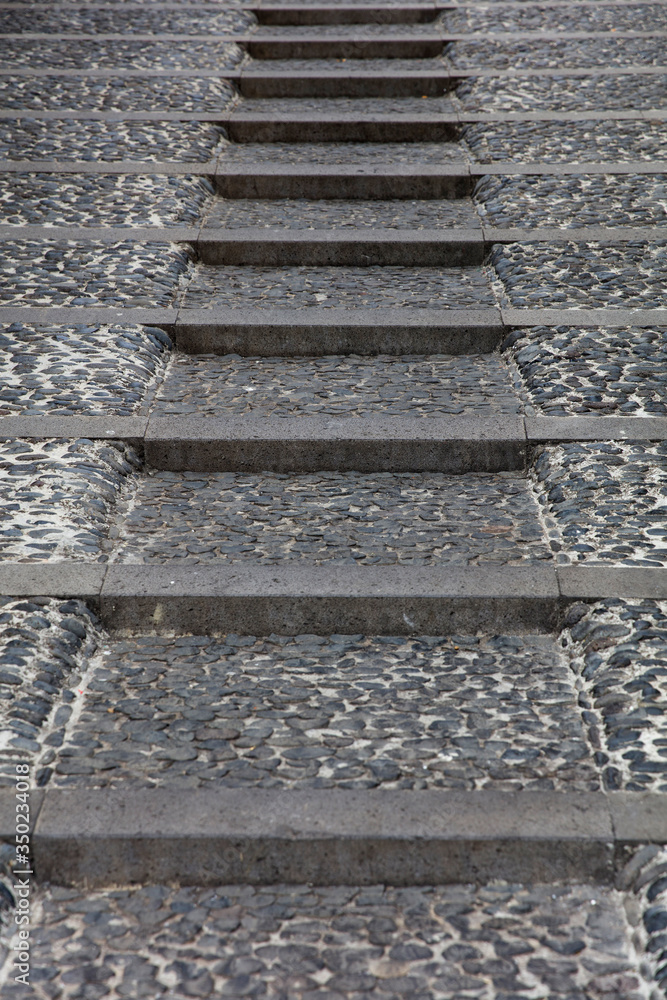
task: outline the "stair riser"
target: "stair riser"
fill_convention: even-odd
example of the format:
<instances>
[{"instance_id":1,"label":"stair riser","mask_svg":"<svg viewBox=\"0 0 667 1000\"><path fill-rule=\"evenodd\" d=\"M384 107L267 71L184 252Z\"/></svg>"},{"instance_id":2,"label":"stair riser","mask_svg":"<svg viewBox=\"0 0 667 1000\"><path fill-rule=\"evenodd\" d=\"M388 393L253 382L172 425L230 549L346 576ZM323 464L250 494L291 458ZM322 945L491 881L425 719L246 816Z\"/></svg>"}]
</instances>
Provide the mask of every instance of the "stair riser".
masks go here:
<instances>
[{"instance_id":1,"label":"stair riser","mask_svg":"<svg viewBox=\"0 0 667 1000\"><path fill-rule=\"evenodd\" d=\"M153 468L171 471L213 472L217 471L299 473L323 471L394 472L419 472L428 471L452 473L517 471L525 468L525 449L519 441L454 441L442 442L411 440L315 440L305 441L273 440L238 440L227 441L147 440L146 445L146 462Z\"/></svg>"},{"instance_id":2,"label":"stair riser","mask_svg":"<svg viewBox=\"0 0 667 1000\"><path fill-rule=\"evenodd\" d=\"M411 38L374 39L368 38L348 39L290 39L284 38L268 41L250 40L247 46L249 54L254 58L266 60L270 68L270 59L357 58L426 58L438 56L442 53L444 43L442 38Z\"/></svg>"},{"instance_id":3,"label":"stair riser","mask_svg":"<svg viewBox=\"0 0 667 1000\"><path fill-rule=\"evenodd\" d=\"M288 357L351 354L371 355L378 354L480 354L489 353L496 349L507 331L501 326L466 326L442 328L397 327L375 326L330 328L309 326L247 325L210 321L205 323L189 323L184 315L182 322L168 329L179 350L192 355L207 353L223 355L233 353L243 356L284 356Z\"/></svg>"},{"instance_id":4,"label":"stair riser","mask_svg":"<svg viewBox=\"0 0 667 1000\"><path fill-rule=\"evenodd\" d=\"M291 78L248 76L241 80L240 89L243 98L283 98L316 97L328 98L345 97L404 97L439 96L455 87L456 79L439 76L376 76L363 79L346 77L341 72L340 76Z\"/></svg>"},{"instance_id":5,"label":"stair riser","mask_svg":"<svg viewBox=\"0 0 667 1000\"><path fill-rule=\"evenodd\" d=\"M292 143L315 142L360 142L369 143L404 142L452 142L458 138L459 126L454 122L404 120L398 119L379 121L346 121L342 120L282 121L268 118L264 120L232 120L226 128L232 141L242 143L258 143L283 142Z\"/></svg>"},{"instance_id":6,"label":"stair riser","mask_svg":"<svg viewBox=\"0 0 667 1000\"><path fill-rule=\"evenodd\" d=\"M196 244L200 260L209 265L306 266L375 266L379 265L432 266L480 266L484 259L484 240L446 244L441 242L423 243L408 240L402 241L398 238L390 243L351 242L329 243L315 240L283 243L241 241L234 243L200 240Z\"/></svg>"},{"instance_id":7,"label":"stair riser","mask_svg":"<svg viewBox=\"0 0 667 1000\"><path fill-rule=\"evenodd\" d=\"M260 198L332 198L369 200L390 199L455 199L472 194L473 182L471 178L463 175L441 176L415 176L403 175L389 176L362 174L343 176L319 174L299 174L295 167L295 173L287 175L277 174L217 175L215 181L218 192L222 197L231 199Z\"/></svg>"},{"instance_id":8,"label":"stair riser","mask_svg":"<svg viewBox=\"0 0 667 1000\"><path fill-rule=\"evenodd\" d=\"M427 635L472 634L485 631L510 634L514 631L539 632L554 631L558 626L561 611L559 598L525 596L515 597L395 597L387 595L369 596L323 596L215 595L181 593L168 597L133 594L118 595L110 594L101 598L101 618L106 628L206 635L229 632L248 635L344 634Z\"/></svg>"}]
</instances>

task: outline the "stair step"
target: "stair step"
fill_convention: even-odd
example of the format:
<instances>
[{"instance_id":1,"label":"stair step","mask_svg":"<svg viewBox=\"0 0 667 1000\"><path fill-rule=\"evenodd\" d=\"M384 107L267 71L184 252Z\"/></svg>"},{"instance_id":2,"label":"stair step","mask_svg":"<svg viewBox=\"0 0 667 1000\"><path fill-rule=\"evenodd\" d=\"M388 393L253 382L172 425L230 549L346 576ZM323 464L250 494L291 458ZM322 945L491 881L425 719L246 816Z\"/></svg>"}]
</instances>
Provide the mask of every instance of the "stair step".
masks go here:
<instances>
[{"instance_id":1,"label":"stair step","mask_svg":"<svg viewBox=\"0 0 667 1000\"><path fill-rule=\"evenodd\" d=\"M520 403L505 365L496 357L268 358L175 357L153 407L144 442L146 461L153 467L170 470L314 472L318 470L487 472L523 468L525 461L525 436Z\"/></svg>"},{"instance_id":2,"label":"stair step","mask_svg":"<svg viewBox=\"0 0 667 1000\"><path fill-rule=\"evenodd\" d=\"M426 25L341 25L303 26L290 29L262 27L248 38L247 49L252 58L266 60L268 65L273 59L306 58L426 58L439 56L447 39L439 26Z\"/></svg>"},{"instance_id":3,"label":"stair step","mask_svg":"<svg viewBox=\"0 0 667 1000\"><path fill-rule=\"evenodd\" d=\"M459 137L460 128L458 112L451 99L446 97L410 98L360 98L285 98L244 100L237 104L228 119L227 131L234 142L302 142L306 138L311 142L368 142L372 143L430 141L452 141Z\"/></svg>"},{"instance_id":4,"label":"stair step","mask_svg":"<svg viewBox=\"0 0 667 1000\"><path fill-rule=\"evenodd\" d=\"M461 76L453 74L440 60L359 60L334 59L330 60L314 60L254 61L245 68L240 83L240 91L244 98L296 98L317 97L328 98L347 97L372 98L439 96L455 87Z\"/></svg>"}]
</instances>

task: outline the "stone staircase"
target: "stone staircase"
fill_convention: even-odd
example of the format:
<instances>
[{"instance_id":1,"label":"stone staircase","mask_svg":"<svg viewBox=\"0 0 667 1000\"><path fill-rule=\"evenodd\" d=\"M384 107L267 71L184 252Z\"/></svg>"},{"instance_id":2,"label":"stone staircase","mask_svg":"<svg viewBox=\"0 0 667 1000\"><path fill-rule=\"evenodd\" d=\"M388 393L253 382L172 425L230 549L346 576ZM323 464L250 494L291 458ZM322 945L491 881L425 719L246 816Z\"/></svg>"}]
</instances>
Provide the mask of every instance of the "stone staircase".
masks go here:
<instances>
[{"instance_id":1,"label":"stone staircase","mask_svg":"<svg viewBox=\"0 0 667 1000\"><path fill-rule=\"evenodd\" d=\"M665 33L664 4L602 3L266 3L80 5L68 32L69 5L14 5L0 41L59 42L97 53L77 95L78 66L21 69L31 90L9 88L9 119L32 119L3 163L8 176L53 176L64 189L86 181L102 202L66 222L37 206L2 219L0 234L12 260L0 313L8 357L40 356L78 336L75 354L113 372L114 389L78 390L79 371L36 377L0 401L2 460L10 486L0 572L5 628L0 655L0 695L8 705L0 759L4 892L12 894L17 775L29 774L32 865L30 991L15 977L9 916L0 982L7 998L200 997L634 1000L663 997L667 978L667 723L667 564L665 560L664 231L657 208L665 173L660 57L645 53ZM106 202L116 175L129 205L132 182L188 184L199 200L188 218L138 206L130 226ZM110 129L112 153L67 153L67 144ZM167 152L197 124L201 153ZM135 84L143 57L155 66Z\"/></svg>"}]
</instances>

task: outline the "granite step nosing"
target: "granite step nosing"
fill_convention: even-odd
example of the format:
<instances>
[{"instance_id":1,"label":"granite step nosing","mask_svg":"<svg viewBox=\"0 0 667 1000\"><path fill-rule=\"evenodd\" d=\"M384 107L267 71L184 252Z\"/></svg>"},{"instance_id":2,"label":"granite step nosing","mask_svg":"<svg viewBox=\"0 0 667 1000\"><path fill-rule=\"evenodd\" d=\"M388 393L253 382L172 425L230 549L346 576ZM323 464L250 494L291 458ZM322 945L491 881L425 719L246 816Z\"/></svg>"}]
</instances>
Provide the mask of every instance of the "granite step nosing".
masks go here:
<instances>
[{"instance_id":1,"label":"granite step nosing","mask_svg":"<svg viewBox=\"0 0 667 1000\"><path fill-rule=\"evenodd\" d=\"M665 843L667 795L637 793L452 791L229 789L186 790L167 787L125 790L51 789L38 793L33 845L36 878L59 885L97 888L120 884L224 885L238 883L384 884L409 885L485 882L500 878L512 882L547 882L572 879L612 885L627 861L626 850L643 840ZM7 792L0 799L3 832L15 815L15 802Z\"/></svg>"}]
</instances>

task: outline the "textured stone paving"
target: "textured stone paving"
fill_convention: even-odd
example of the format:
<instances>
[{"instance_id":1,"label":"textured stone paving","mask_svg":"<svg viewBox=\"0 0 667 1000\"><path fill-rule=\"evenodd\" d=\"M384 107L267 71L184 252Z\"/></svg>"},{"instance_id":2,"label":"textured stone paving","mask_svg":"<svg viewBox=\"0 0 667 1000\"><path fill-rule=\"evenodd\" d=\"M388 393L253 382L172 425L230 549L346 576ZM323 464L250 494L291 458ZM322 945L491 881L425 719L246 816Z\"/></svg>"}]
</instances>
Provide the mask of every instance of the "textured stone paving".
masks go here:
<instances>
[{"instance_id":1,"label":"textured stone paving","mask_svg":"<svg viewBox=\"0 0 667 1000\"><path fill-rule=\"evenodd\" d=\"M570 112L626 110L628 90L632 92L633 107L643 110L665 108L667 77L659 75L643 76L624 75L619 77L607 76L573 77L569 79L557 78L542 79L531 77L525 79L506 81L501 91L493 78L471 79L460 85L457 91L457 96L465 112L520 111L530 112L543 110Z\"/></svg>"},{"instance_id":2,"label":"textured stone paving","mask_svg":"<svg viewBox=\"0 0 667 1000\"><path fill-rule=\"evenodd\" d=\"M446 229L451 227L480 228L480 219L469 199L411 201L407 200L377 201L330 199L313 200L301 199L278 199L274 201L229 200L218 198L213 201L203 225L235 229L254 226L262 228L317 229L375 228L384 229Z\"/></svg>"},{"instance_id":3,"label":"textured stone paving","mask_svg":"<svg viewBox=\"0 0 667 1000\"><path fill-rule=\"evenodd\" d=\"M548 32L575 31L583 32L639 31L665 30L667 26L667 12L663 4L659 2L615 5L602 2L588 5L568 4L555 9L550 6L531 3L506 5L471 5L464 10L448 11L440 15L440 22L448 31L493 33L504 32L542 31Z\"/></svg>"},{"instance_id":4,"label":"textured stone paving","mask_svg":"<svg viewBox=\"0 0 667 1000\"><path fill-rule=\"evenodd\" d=\"M667 564L665 497L667 482L667 444L620 443L566 444L544 449L535 462L539 498L545 509L547 529L558 561L601 561L607 564L662 567Z\"/></svg>"},{"instance_id":5,"label":"textured stone paving","mask_svg":"<svg viewBox=\"0 0 667 1000\"><path fill-rule=\"evenodd\" d=\"M485 269L478 267L438 267L372 266L364 267L320 266L269 267L227 265L218 267L196 264L182 300L183 307L200 309L253 307L302 309L365 308L461 308L467 306L490 307L496 304Z\"/></svg>"},{"instance_id":6,"label":"textured stone paving","mask_svg":"<svg viewBox=\"0 0 667 1000\"><path fill-rule=\"evenodd\" d=\"M561 122L513 122L509 124L488 123L465 126L462 135L474 160L481 163L522 162L568 163L646 161L667 159L667 140L662 122L621 121L600 121L568 122L565 132Z\"/></svg>"},{"instance_id":7,"label":"textured stone paving","mask_svg":"<svg viewBox=\"0 0 667 1000\"><path fill-rule=\"evenodd\" d=\"M351 636L252 639L228 635L221 640L196 637L179 639L142 637L110 644L92 671L75 725L54 734L39 767L54 770L53 782L60 787L102 786L237 787L447 788L562 789L586 791L600 786L568 662L551 638L500 636L409 639Z\"/></svg>"},{"instance_id":8,"label":"textured stone paving","mask_svg":"<svg viewBox=\"0 0 667 1000\"><path fill-rule=\"evenodd\" d=\"M158 123L136 122L115 122L66 120L42 121L32 119L28 116L15 121L0 121L0 157L12 161L20 160L93 161L113 162L120 161L206 163L215 158L224 149L225 141L221 129L209 123L189 122Z\"/></svg>"},{"instance_id":9,"label":"textured stone paving","mask_svg":"<svg viewBox=\"0 0 667 1000\"><path fill-rule=\"evenodd\" d=\"M221 164L250 166L264 163L329 165L348 164L371 165L384 164L435 164L451 162L467 162L470 157L465 145L457 143L395 143L286 143L226 145L222 151Z\"/></svg>"},{"instance_id":10,"label":"textured stone paving","mask_svg":"<svg viewBox=\"0 0 667 1000\"><path fill-rule=\"evenodd\" d=\"M56 34L70 33L95 34L107 33L120 34L213 34L217 35L242 34L257 23L252 13L240 10L217 10L205 16L204 24L199 11L156 9L143 11L138 7L128 10L119 5L108 10L88 4L69 5L59 10L10 10L0 11L0 34L33 34L37 33Z\"/></svg>"},{"instance_id":11,"label":"textured stone paving","mask_svg":"<svg viewBox=\"0 0 667 1000\"><path fill-rule=\"evenodd\" d=\"M285 416L322 414L351 417L372 414L415 416L454 414L510 414L519 412L520 405L504 365L494 356L381 356L377 357L337 356L298 359L217 357L199 355L196 361L179 355L175 358L158 393L153 410L156 416L191 414L206 416L248 413L258 415Z\"/></svg>"},{"instance_id":12,"label":"textured stone paving","mask_svg":"<svg viewBox=\"0 0 667 1000\"><path fill-rule=\"evenodd\" d=\"M494 247L489 259L499 278L500 294L507 304L517 307L608 308L613 307L655 309L664 306L664 290L667 273L667 244L638 240L616 245L604 245L593 242L583 244L570 242L556 246L540 243L518 243ZM534 275L537 270L540 275L539 285L535 282Z\"/></svg>"},{"instance_id":13,"label":"textured stone paving","mask_svg":"<svg viewBox=\"0 0 667 1000\"><path fill-rule=\"evenodd\" d=\"M154 110L156 106L165 111L204 112L223 112L229 110L234 101L235 93L231 85L208 79L140 78L112 77L108 78L64 77L55 75L36 79L22 77L0 77L0 101L6 109L39 110L140 111Z\"/></svg>"},{"instance_id":14,"label":"textured stone paving","mask_svg":"<svg viewBox=\"0 0 667 1000\"><path fill-rule=\"evenodd\" d=\"M523 886L499 882L484 888L457 886L434 888L242 886L173 890L163 886L95 892L53 888L40 895L41 924L33 952L35 995L42 1000L53 997L53 969L59 967L58 996L65 998L188 997L262 996L274 1000L292 995L322 1000L411 997L487 1000L515 997L556 1000L602 1000L607 997L641 1000L648 995L637 971L637 954L630 940L631 927L619 892L595 885ZM12 982L5 987L6 997L18 1000L24 995Z\"/></svg>"},{"instance_id":15,"label":"textured stone paving","mask_svg":"<svg viewBox=\"0 0 667 1000\"><path fill-rule=\"evenodd\" d=\"M445 48L445 58L453 66L460 69L548 69L597 67L602 68L647 65L665 65L664 47L661 39L597 37L593 39L541 40L535 38L512 41L471 41L451 43Z\"/></svg>"},{"instance_id":16,"label":"textured stone paving","mask_svg":"<svg viewBox=\"0 0 667 1000\"><path fill-rule=\"evenodd\" d=\"M537 507L525 480L506 473L462 477L439 474L396 474L322 473L307 475L265 474L253 476L230 473L207 474L158 472L140 479L119 527L120 537L113 559L125 563L168 563L184 559L194 563L250 561L261 565L276 565L288 561L320 563L332 560L369 565L433 565L438 563L512 565L527 559L548 559Z\"/></svg>"},{"instance_id":17,"label":"textured stone paving","mask_svg":"<svg viewBox=\"0 0 667 1000\"><path fill-rule=\"evenodd\" d=\"M667 221L667 211L664 200L667 178L663 175L607 175L587 176L583 174L565 177L485 177L475 188L475 203L484 222L490 226L524 228L544 226L556 226L562 228L580 228L588 226L621 227L664 226Z\"/></svg>"},{"instance_id":18,"label":"textured stone paving","mask_svg":"<svg viewBox=\"0 0 667 1000\"><path fill-rule=\"evenodd\" d=\"M163 367L170 340L162 330L148 327L84 325L67 327L13 324L0 328L0 416L17 415L66 415L85 414L89 416L112 414L124 416L146 411L157 386L157 376Z\"/></svg>"},{"instance_id":19,"label":"textured stone paving","mask_svg":"<svg viewBox=\"0 0 667 1000\"><path fill-rule=\"evenodd\" d=\"M115 243L78 242L62 240L45 240L5 241L0 254L0 275L3 281L0 291L0 305L86 305L167 306L173 303L183 283L181 279L187 273L192 257L187 247L175 244L152 242L137 244L132 241Z\"/></svg>"},{"instance_id":20,"label":"textured stone paving","mask_svg":"<svg viewBox=\"0 0 667 1000\"><path fill-rule=\"evenodd\" d=\"M517 366L526 389L526 405L531 405L538 412L550 415L577 415L662 416L667 414L667 331L663 328L588 329L536 327L512 332L504 345Z\"/></svg>"},{"instance_id":21,"label":"textured stone paving","mask_svg":"<svg viewBox=\"0 0 667 1000\"><path fill-rule=\"evenodd\" d=\"M0 56L13 67L47 67L57 69L81 69L83 65L91 69L193 69L232 69L238 66L244 57L243 51L236 43L193 40L189 42L155 42L144 40L105 40L89 39L83 40L69 39L60 41L57 49L45 46L43 41L22 37L18 39L0 38Z\"/></svg>"},{"instance_id":22,"label":"textured stone paving","mask_svg":"<svg viewBox=\"0 0 667 1000\"><path fill-rule=\"evenodd\" d=\"M76 226L112 226L117 227L157 225L162 227L197 224L205 204L213 193L212 184L205 178L182 176L70 175L66 188L54 174L23 173L8 176L0 193L0 223L13 225Z\"/></svg>"},{"instance_id":23,"label":"textured stone paving","mask_svg":"<svg viewBox=\"0 0 667 1000\"><path fill-rule=\"evenodd\" d=\"M36 442L11 440L0 442L0 502L4 515L0 535L0 561L40 562L68 559L105 562L109 557L101 553L101 544L106 532L111 512L125 478L140 466L138 458L127 446L114 442L105 443L86 441L49 440Z\"/></svg>"}]
</instances>

